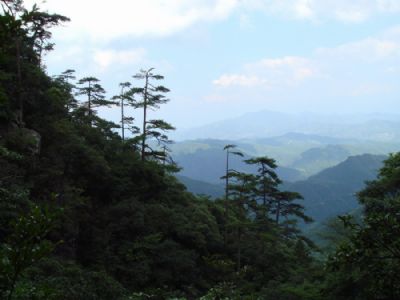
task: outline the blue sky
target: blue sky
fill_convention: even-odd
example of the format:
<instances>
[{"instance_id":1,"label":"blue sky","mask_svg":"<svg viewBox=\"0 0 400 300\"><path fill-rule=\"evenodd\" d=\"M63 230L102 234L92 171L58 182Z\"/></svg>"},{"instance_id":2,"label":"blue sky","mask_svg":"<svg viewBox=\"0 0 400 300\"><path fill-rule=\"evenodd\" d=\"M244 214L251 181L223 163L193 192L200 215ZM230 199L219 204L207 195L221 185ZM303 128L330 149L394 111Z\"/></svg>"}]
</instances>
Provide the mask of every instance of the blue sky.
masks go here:
<instances>
[{"instance_id":1,"label":"blue sky","mask_svg":"<svg viewBox=\"0 0 400 300\"><path fill-rule=\"evenodd\" d=\"M71 18L71 22L54 31L55 51L47 55L46 61L49 74L57 74L68 68L76 69L78 77L90 75L98 77L111 96L117 93L119 82L132 80L133 84L141 85L130 77L140 69L153 67L166 78L164 84L171 89L169 104L163 106L159 112L152 113L154 117L162 117L179 128L188 128L240 115L247 112L267 109L286 112L363 113L400 111L400 21L400 0L117 0L111 1L95 0L48 0L38 5L50 11L63 14ZM106 117L116 120L118 109L100 112ZM28 6L36 1L25 1Z\"/></svg>"}]
</instances>

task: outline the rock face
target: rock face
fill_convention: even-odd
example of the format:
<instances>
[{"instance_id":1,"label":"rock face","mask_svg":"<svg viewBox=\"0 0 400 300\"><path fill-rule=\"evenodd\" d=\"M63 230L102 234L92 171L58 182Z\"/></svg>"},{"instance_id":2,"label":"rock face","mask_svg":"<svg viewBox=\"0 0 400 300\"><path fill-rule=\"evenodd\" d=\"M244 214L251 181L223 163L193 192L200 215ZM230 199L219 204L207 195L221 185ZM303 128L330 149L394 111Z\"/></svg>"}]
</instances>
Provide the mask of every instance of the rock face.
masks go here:
<instances>
[{"instance_id":1,"label":"rock face","mask_svg":"<svg viewBox=\"0 0 400 300\"><path fill-rule=\"evenodd\" d=\"M36 131L32 129L26 128L22 128L15 126L10 126L10 127L0 132L0 138L6 138L7 142L13 149L17 149L22 153L29 155L39 155L41 148L41 135Z\"/></svg>"},{"instance_id":2,"label":"rock face","mask_svg":"<svg viewBox=\"0 0 400 300\"><path fill-rule=\"evenodd\" d=\"M11 114L11 120L4 126L0 126L0 138L6 139L8 143L14 146L13 149L18 149L23 152L27 154L36 155L40 153L41 147L41 135L37 131L25 127L25 124L22 119L22 112L18 110Z\"/></svg>"},{"instance_id":3,"label":"rock face","mask_svg":"<svg viewBox=\"0 0 400 300\"><path fill-rule=\"evenodd\" d=\"M41 143L41 136L37 131L30 129L26 128L22 128L21 130L20 128L21 133L28 142L28 149L32 154L36 154L35 155L40 153Z\"/></svg>"}]
</instances>

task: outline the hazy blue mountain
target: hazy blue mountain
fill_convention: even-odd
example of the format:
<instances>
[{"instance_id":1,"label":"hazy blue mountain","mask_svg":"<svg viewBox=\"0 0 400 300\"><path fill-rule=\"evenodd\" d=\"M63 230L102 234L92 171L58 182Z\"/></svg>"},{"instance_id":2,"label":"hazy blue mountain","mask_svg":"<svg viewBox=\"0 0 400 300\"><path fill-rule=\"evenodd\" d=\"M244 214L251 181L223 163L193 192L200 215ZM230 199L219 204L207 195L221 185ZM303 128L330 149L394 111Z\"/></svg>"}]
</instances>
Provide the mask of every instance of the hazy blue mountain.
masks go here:
<instances>
[{"instance_id":1,"label":"hazy blue mountain","mask_svg":"<svg viewBox=\"0 0 400 300\"><path fill-rule=\"evenodd\" d=\"M334 166L341 162L345 161L352 153L345 147L341 145L329 145L322 147L309 149L300 154L300 158L293 162L290 166L295 169L300 170L305 174L310 175L314 174L326 168Z\"/></svg>"},{"instance_id":2,"label":"hazy blue mountain","mask_svg":"<svg viewBox=\"0 0 400 300\"><path fill-rule=\"evenodd\" d=\"M347 139L324 136L313 134L308 134L296 132L289 132L285 134L278 136L262 138L248 140L249 143L253 144L257 144L275 146L283 146L290 145L296 143L306 143L309 145L323 145L346 144L350 144L359 142L355 139Z\"/></svg>"},{"instance_id":3,"label":"hazy blue mountain","mask_svg":"<svg viewBox=\"0 0 400 300\"><path fill-rule=\"evenodd\" d=\"M326 168L339 164L350 156L359 155L366 153L382 155L397 151L400 147L400 140L395 142L369 141L339 138L317 135L291 132L280 136L260 139L225 140L205 139L182 141L171 145L172 156L183 168L182 175L195 179L212 183L219 183L225 168L225 155L222 149L227 144L234 144L249 157L260 156L267 156L275 159L280 167L278 173L284 180L295 181L307 178ZM252 170L242 164L241 159L232 158L232 166L236 169L248 172Z\"/></svg>"},{"instance_id":4,"label":"hazy blue mountain","mask_svg":"<svg viewBox=\"0 0 400 300\"><path fill-rule=\"evenodd\" d=\"M287 178L301 177L300 171L288 168L279 168L278 172L281 178L287 179L282 188L298 192L303 195L304 199L303 203L306 209L307 214L314 218L317 223L325 221L332 217L352 211L359 207L355 194L363 188L365 181L374 179L386 156L366 154L345 158L348 152L338 146L329 145L322 149L312 149L302 155L304 165L314 163L318 157L333 161L333 159L343 159L344 161L304 180L288 183ZM175 159L184 169L177 177L187 186L188 190L197 194L204 194L215 198L224 194L223 181L219 178L224 174L225 166L225 153L221 150L226 141L213 141L212 145L207 148L200 149L193 152L179 155ZM244 172L255 172L254 168L243 163L240 157L231 156L231 167Z\"/></svg>"},{"instance_id":5,"label":"hazy blue mountain","mask_svg":"<svg viewBox=\"0 0 400 300\"><path fill-rule=\"evenodd\" d=\"M325 221L335 216L349 212L359 207L355 194L363 188L365 181L371 180L375 178L379 169L380 169L386 156L365 154L358 156L353 156L336 166L327 169L305 180L292 183L285 183L284 188L289 190L298 192L303 195L304 199L302 202L306 209L306 213L313 218L317 222Z\"/></svg>"},{"instance_id":6,"label":"hazy blue mountain","mask_svg":"<svg viewBox=\"0 0 400 300\"><path fill-rule=\"evenodd\" d=\"M208 152L209 160L217 159L210 151L220 152L226 144L236 144L240 150L251 156L268 156L275 159L282 168L282 176L289 181L305 178L305 175L293 170L298 168L291 165L295 162L298 162L299 167L302 167L301 161L302 159L301 154L306 151L313 148L324 147L330 143L336 143L343 142L345 140L327 137L294 133L289 133L284 135L275 137L260 139L246 139L236 141L228 140L205 139L182 141L171 145L172 155L177 161L181 161L182 165L185 169L195 165L186 162L189 159L199 160L197 156L201 155L205 160ZM332 161L330 159L329 163L321 163L321 168L311 167L314 173L327 167L337 164L346 158ZM356 145L358 141L351 141ZM358 153L348 153L351 154L360 154ZM310 171L305 168L302 169Z\"/></svg>"},{"instance_id":7,"label":"hazy blue mountain","mask_svg":"<svg viewBox=\"0 0 400 300\"><path fill-rule=\"evenodd\" d=\"M208 139L198 139L194 140L187 140L174 143L170 147L174 155L188 154L193 153L199 150L215 149L222 150L225 145L229 144L233 144L237 145L240 150L249 154L249 155L253 155L258 152L255 143L240 140Z\"/></svg>"},{"instance_id":8,"label":"hazy blue mountain","mask_svg":"<svg viewBox=\"0 0 400 300\"><path fill-rule=\"evenodd\" d=\"M193 152L177 154L173 153L173 160L178 163L179 166L183 168L179 175L185 176L193 179L211 183L218 184L223 181L219 178L225 174L226 153L222 150L224 143L217 147L213 146L206 148L199 149ZM231 156L230 161L230 168L238 171L250 173L255 173L256 171L255 167L245 164L243 160L252 157L244 152L243 148L239 148L245 153L245 157ZM305 177L300 172L294 169L285 167L278 167L277 170L278 175L283 179L289 181L295 181Z\"/></svg>"},{"instance_id":9,"label":"hazy blue mountain","mask_svg":"<svg viewBox=\"0 0 400 300\"><path fill-rule=\"evenodd\" d=\"M217 185L219 184L213 184L202 181L192 179L185 176L179 175L177 175L178 180L186 186L187 190L195 194L200 195L204 195L209 196L213 198L217 198L223 196L224 194L224 188L223 184Z\"/></svg>"},{"instance_id":10,"label":"hazy blue mountain","mask_svg":"<svg viewBox=\"0 0 400 300\"><path fill-rule=\"evenodd\" d=\"M319 135L345 139L360 138L368 140L391 141L399 140L400 135L400 117L397 115L382 114L350 115L335 115L308 113L299 113L293 114L269 111L261 111L245 114L236 118L221 121L195 128L180 131L176 133L174 138L182 140L190 138L211 138L236 140L247 138L262 138L283 135L289 132L296 132L307 134Z\"/></svg>"},{"instance_id":11,"label":"hazy blue mountain","mask_svg":"<svg viewBox=\"0 0 400 300\"><path fill-rule=\"evenodd\" d=\"M310 228L322 226L320 224L338 215L347 213L356 210L360 207L355 196L364 186L365 181L374 179L382 165L382 161L387 157L382 155L375 155L366 154L362 155L349 157L343 162L333 167L328 168L305 180L294 182L285 182L282 187L284 189L298 192L303 195L304 199L302 203L305 207L308 215L314 218L315 222ZM180 175L176 177L184 184L191 193L208 195L214 198L223 196L224 192L223 181L219 179L213 180L212 174L216 177L220 176L219 171L215 166L216 164L223 172L224 162L220 164L210 163L205 160L199 164L195 160L188 159L194 164L198 166L197 172L189 173L192 176L203 177L211 181L194 179L191 177ZM202 151L202 155L198 155L199 159L209 158L210 151ZM232 167L237 167L241 159L232 158ZM246 166L240 170L248 172L254 171ZM218 157L221 153L213 153ZM220 158L224 158L223 153Z\"/></svg>"}]
</instances>

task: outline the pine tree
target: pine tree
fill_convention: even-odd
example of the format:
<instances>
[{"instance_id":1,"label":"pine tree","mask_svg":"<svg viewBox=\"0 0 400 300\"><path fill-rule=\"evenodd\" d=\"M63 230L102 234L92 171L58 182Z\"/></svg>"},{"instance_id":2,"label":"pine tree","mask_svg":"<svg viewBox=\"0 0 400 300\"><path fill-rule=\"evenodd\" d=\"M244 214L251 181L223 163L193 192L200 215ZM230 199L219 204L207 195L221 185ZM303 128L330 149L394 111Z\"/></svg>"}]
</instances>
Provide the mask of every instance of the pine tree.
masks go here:
<instances>
[{"instance_id":1,"label":"pine tree","mask_svg":"<svg viewBox=\"0 0 400 300\"><path fill-rule=\"evenodd\" d=\"M22 18L29 33L29 39L31 43L31 46L35 53L39 66L41 66L43 52L53 50L54 44L50 41L52 34L49 29L60 24L60 23L70 21L70 19L64 16L57 14L50 14L46 12L40 11L39 7L35 4L30 12L25 10Z\"/></svg>"},{"instance_id":2,"label":"pine tree","mask_svg":"<svg viewBox=\"0 0 400 300\"><path fill-rule=\"evenodd\" d=\"M142 70L137 74L133 76L135 79L144 80L144 88L137 88L133 89L133 93L141 95L141 100L136 102L136 108L143 108L143 122L141 136L141 158L143 162L147 156L152 156L156 158L162 158L164 151L155 151L148 145L147 141L152 138L156 140L160 146L170 143L168 136L164 133L175 129L171 124L159 119L149 120L148 117L148 111L151 109L159 109L161 104L167 103L170 100L166 98L165 93L169 92L169 89L161 85L155 85L151 82L155 80L157 81L165 78L161 75L153 73L154 67L147 70Z\"/></svg>"},{"instance_id":3,"label":"pine tree","mask_svg":"<svg viewBox=\"0 0 400 300\"><path fill-rule=\"evenodd\" d=\"M300 204L295 201L304 199L299 193L295 192L283 191L278 191L275 195L272 201L272 205L271 212L275 214L275 220L278 225L280 222L280 217L284 217L286 218L290 216L294 216L297 218L301 219L307 223L312 222L312 219L304 214L304 207Z\"/></svg>"},{"instance_id":4,"label":"pine tree","mask_svg":"<svg viewBox=\"0 0 400 300\"><path fill-rule=\"evenodd\" d=\"M128 82L124 82L119 85L121 89L121 91L119 95L112 98L115 100L119 100L119 105L121 109L121 135L123 142L125 139L125 130L128 129L133 133L138 133L139 129L138 127L134 126L132 126L134 119L133 117L127 117L125 111L125 107L128 106L134 107L136 106L136 102L134 98L134 91L130 88L132 84Z\"/></svg>"},{"instance_id":5,"label":"pine tree","mask_svg":"<svg viewBox=\"0 0 400 300\"><path fill-rule=\"evenodd\" d=\"M230 195L232 196L237 218L230 224L226 224L230 227L236 229L236 268L238 273L241 269L242 261L242 236L246 233L245 231L247 227L251 226L252 222L249 220L252 218L251 213L251 209L253 209L258 205L255 201L256 185L256 177L252 174L248 174L235 171L231 171L229 175L231 179L232 183L229 184Z\"/></svg>"},{"instance_id":6,"label":"pine tree","mask_svg":"<svg viewBox=\"0 0 400 300\"><path fill-rule=\"evenodd\" d=\"M229 199L229 181L230 177L234 174L235 170L231 170L229 167L229 163L230 155L234 155L242 157L244 156L242 152L233 150L238 146L231 144L229 144L224 146L223 150L226 151L226 162L225 175L220 179L225 179L225 200L228 201Z\"/></svg>"},{"instance_id":7,"label":"pine tree","mask_svg":"<svg viewBox=\"0 0 400 300\"><path fill-rule=\"evenodd\" d=\"M73 109L77 108L77 102L75 98L73 96L73 91L76 87L71 81L76 79L75 74L74 76L75 70L69 69L67 69L67 70L63 72L59 75L55 76L55 80L61 84L63 88L63 90L68 100L65 105L66 109L68 112Z\"/></svg>"},{"instance_id":8,"label":"pine tree","mask_svg":"<svg viewBox=\"0 0 400 300\"><path fill-rule=\"evenodd\" d=\"M229 195L230 192L229 187L230 187L229 180L233 175L236 171L229 168L229 161L230 155L234 155L242 157L244 156L242 152L233 150L238 146L231 144L229 144L224 146L223 150L226 151L226 162L225 175L220 178L225 180L225 192L224 213L224 220L225 224L224 235L224 240L226 243L227 235L228 211L228 207Z\"/></svg>"},{"instance_id":9,"label":"pine tree","mask_svg":"<svg viewBox=\"0 0 400 300\"><path fill-rule=\"evenodd\" d=\"M272 198L276 194L278 190L278 186L281 182L276 173L275 170L277 166L275 160L265 156L263 157L259 157L246 160L244 161L248 164L258 166L257 173L257 195L261 198L262 202L263 212L264 217L267 216L271 206L270 202Z\"/></svg>"},{"instance_id":10,"label":"pine tree","mask_svg":"<svg viewBox=\"0 0 400 300\"><path fill-rule=\"evenodd\" d=\"M96 113L94 109L98 107L114 105L115 103L114 101L106 100L105 97L105 91L102 86L98 83L99 81L96 77L85 77L80 79L77 84L81 86L77 88L78 90L77 95L86 95L87 99L84 103L84 107L87 112L89 122L92 126L93 122L93 117Z\"/></svg>"},{"instance_id":11,"label":"pine tree","mask_svg":"<svg viewBox=\"0 0 400 300\"><path fill-rule=\"evenodd\" d=\"M32 10L27 10L23 5L23 0L0 0L0 6L2 10L1 15L1 25L4 36L0 37L3 43L6 45L7 51L13 52L15 60L16 73L14 85L15 101L15 105L18 109L16 112L16 123L21 127L25 126L24 121L24 117L25 103L28 97L25 94L22 70L24 65L31 64L33 69L35 67L41 67L41 60L42 52L53 49L53 44L49 42L51 35L49 29L60 24L70 20L62 15L45 13L40 11L37 5L33 6Z\"/></svg>"}]
</instances>

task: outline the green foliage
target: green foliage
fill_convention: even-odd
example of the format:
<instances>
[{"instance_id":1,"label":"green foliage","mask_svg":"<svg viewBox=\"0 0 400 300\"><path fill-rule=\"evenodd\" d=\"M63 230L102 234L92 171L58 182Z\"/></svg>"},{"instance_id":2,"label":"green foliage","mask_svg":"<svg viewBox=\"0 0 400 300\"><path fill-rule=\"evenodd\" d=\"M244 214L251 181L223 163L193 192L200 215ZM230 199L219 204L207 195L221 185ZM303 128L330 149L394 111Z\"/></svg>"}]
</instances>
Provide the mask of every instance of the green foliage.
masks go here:
<instances>
[{"instance_id":1,"label":"green foliage","mask_svg":"<svg viewBox=\"0 0 400 300\"><path fill-rule=\"evenodd\" d=\"M224 283L219 284L215 287L211 288L207 293L207 294L199 299L204 300L208 300L219 299L223 300L238 299L243 299L237 292L235 287L232 283L226 282L222 282Z\"/></svg>"},{"instance_id":2,"label":"green foliage","mask_svg":"<svg viewBox=\"0 0 400 300\"><path fill-rule=\"evenodd\" d=\"M326 291L334 298L335 295L341 299L396 299L400 297L400 282L396 275L400 270L400 241L399 237L400 229L400 220L399 216L400 206L400 199L397 193L399 186L400 173L398 172L399 160L399 154L389 156L380 172L377 180L368 183L367 187L359 193L360 200L365 206L365 215L361 224L355 222L348 216L341 218L345 227L349 228L352 234L351 238L342 243L331 257L328 265L331 271Z\"/></svg>"},{"instance_id":3,"label":"green foliage","mask_svg":"<svg viewBox=\"0 0 400 300\"><path fill-rule=\"evenodd\" d=\"M132 88L130 93L134 95L140 95L140 99L136 100L135 107L143 109L143 123L140 136L141 142L141 158L143 162L148 157L151 159L159 159L163 160L166 159L166 152L159 152L151 148L148 142L149 139L155 139L159 146L165 146L170 143L170 142L165 132L176 129L173 126L163 120L149 120L148 113L150 109L159 109L161 104L165 104L170 100L166 98L165 94L169 92L169 89L161 85L154 85L152 81L157 81L165 79L162 75L156 74L153 73L154 68L149 68L151 69L141 71L133 76L134 79L140 80L144 80L144 84L143 88Z\"/></svg>"},{"instance_id":4,"label":"green foliage","mask_svg":"<svg viewBox=\"0 0 400 300\"><path fill-rule=\"evenodd\" d=\"M33 206L27 215L18 217L11 225L12 232L1 246L0 251L0 291L3 296L8 299L12 299L19 278L27 268L33 265L43 258L50 254L54 248L54 244L45 238L52 229L55 223L54 219L55 215L50 213L47 208L43 209L37 206Z\"/></svg>"},{"instance_id":5,"label":"green foliage","mask_svg":"<svg viewBox=\"0 0 400 300\"><path fill-rule=\"evenodd\" d=\"M116 105L115 101L105 99L105 91L102 86L98 83L99 81L96 77L85 77L80 79L77 84L81 86L78 89L77 95L86 95L87 99L82 106L83 111L87 111L87 115L89 119L90 124L94 123L93 122L93 117L96 113L94 109L98 107Z\"/></svg>"},{"instance_id":6,"label":"green foliage","mask_svg":"<svg viewBox=\"0 0 400 300\"><path fill-rule=\"evenodd\" d=\"M133 88L121 96L137 108L143 108L144 120L141 134L124 140L115 132L117 125L95 116L96 106L111 104L95 77L86 77L78 82L79 88L75 88L73 71L69 70L54 78L47 77L40 64L41 52L51 49L49 28L67 19L60 16L43 13L36 7L30 12L25 12L20 1L1 1L12 6L0 16L0 35L4 43L0 44L0 91L1 107L5 107L0 116L0 199L1 285L3 297L10 299L135 299L142 297L152 299L193 299L218 297L233 299L262 299L265 285L274 287L287 284L295 290L306 290L296 274L309 278L314 271L310 248L292 224L281 222L274 223L269 217L258 218L260 207L256 200L260 177L234 172L228 168L230 201L213 201L190 194L169 172L176 167L166 159L169 141L165 133L174 128L163 120L147 119L147 110L168 102L164 95L169 89L151 83L164 78L150 70L139 73L135 78L145 80L144 88ZM155 139L161 144L149 152L150 139ZM51 207L63 213L54 215L44 207ZM86 97L80 106L75 92ZM227 154L241 155L230 146ZM292 211L285 211L284 217L297 214Z\"/></svg>"}]
</instances>

